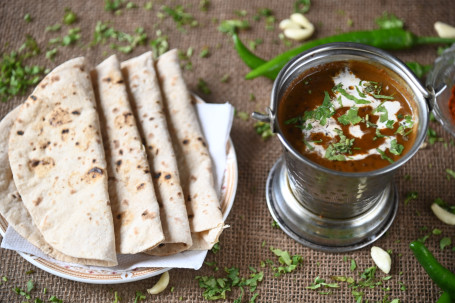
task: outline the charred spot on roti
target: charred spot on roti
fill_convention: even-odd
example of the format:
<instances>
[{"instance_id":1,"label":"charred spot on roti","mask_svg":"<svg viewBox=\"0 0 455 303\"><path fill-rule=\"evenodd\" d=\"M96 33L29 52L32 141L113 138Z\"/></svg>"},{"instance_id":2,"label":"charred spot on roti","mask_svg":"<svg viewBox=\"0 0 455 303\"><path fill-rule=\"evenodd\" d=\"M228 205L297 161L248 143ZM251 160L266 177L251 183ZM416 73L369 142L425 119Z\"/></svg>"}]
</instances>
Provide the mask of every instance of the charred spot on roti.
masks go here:
<instances>
[{"instance_id":1,"label":"charred spot on roti","mask_svg":"<svg viewBox=\"0 0 455 303\"><path fill-rule=\"evenodd\" d=\"M190 219L194 218L194 215L193 214L189 214L188 217Z\"/></svg>"},{"instance_id":2,"label":"charred spot on roti","mask_svg":"<svg viewBox=\"0 0 455 303\"><path fill-rule=\"evenodd\" d=\"M53 158L47 157L46 158L40 159L33 159L29 160L28 165L30 171L34 172L37 176L41 177L48 173L55 165Z\"/></svg>"},{"instance_id":3,"label":"charred spot on roti","mask_svg":"<svg viewBox=\"0 0 455 303\"><path fill-rule=\"evenodd\" d=\"M167 174L166 176L165 174L165 179L169 180L169 178L170 180L172 176L170 175L172 174Z\"/></svg>"},{"instance_id":4,"label":"charred spot on roti","mask_svg":"<svg viewBox=\"0 0 455 303\"><path fill-rule=\"evenodd\" d=\"M105 77L107 78L102 79L102 81L109 83L113 80L109 77Z\"/></svg>"},{"instance_id":5,"label":"charred spot on roti","mask_svg":"<svg viewBox=\"0 0 455 303\"><path fill-rule=\"evenodd\" d=\"M157 179L160 178L161 174L161 172L157 172L159 173L155 173L153 176L153 178Z\"/></svg>"},{"instance_id":6,"label":"charred spot on roti","mask_svg":"<svg viewBox=\"0 0 455 303\"><path fill-rule=\"evenodd\" d=\"M161 248L165 246L165 244L163 243L162 243L157 246Z\"/></svg>"},{"instance_id":7,"label":"charred spot on roti","mask_svg":"<svg viewBox=\"0 0 455 303\"><path fill-rule=\"evenodd\" d=\"M92 159L92 163L96 163L97 160L96 159Z\"/></svg>"},{"instance_id":8,"label":"charred spot on roti","mask_svg":"<svg viewBox=\"0 0 455 303\"><path fill-rule=\"evenodd\" d=\"M145 174L149 174L150 172L150 170L146 169L144 171Z\"/></svg>"},{"instance_id":9,"label":"charred spot on roti","mask_svg":"<svg viewBox=\"0 0 455 303\"><path fill-rule=\"evenodd\" d=\"M181 142L185 145L189 143L189 140L187 139L185 139Z\"/></svg>"},{"instance_id":10,"label":"charred spot on roti","mask_svg":"<svg viewBox=\"0 0 455 303\"><path fill-rule=\"evenodd\" d=\"M121 148L119 151L120 156L121 155L123 155L123 150Z\"/></svg>"},{"instance_id":11,"label":"charred spot on roti","mask_svg":"<svg viewBox=\"0 0 455 303\"><path fill-rule=\"evenodd\" d=\"M146 210L141 214L143 215L141 215L144 220L146 219L150 219L152 220L156 218L157 216L158 215L154 212L150 212L147 210Z\"/></svg>"},{"instance_id":12,"label":"charred spot on roti","mask_svg":"<svg viewBox=\"0 0 455 303\"><path fill-rule=\"evenodd\" d=\"M70 194L75 194L77 191L73 189L70 191Z\"/></svg>"},{"instance_id":13,"label":"charred spot on roti","mask_svg":"<svg viewBox=\"0 0 455 303\"><path fill-rule=\"evenodd\" d=\"M69 129L63 129L61 133L64 134L69 133Z\"/></svg>"},{"instance_id":14,"label":"charred spot on roti","mask_svg":"<svg viewBox=\"0 0 455 303\"><path fill-rule=\"evenodd\" d=\"M155 154L156 155L158 155L159 151L159 149L156 149Z\"/></svg>"},{"instance_id":15,"label":"charred spot on roti","mask_svg":"<svg viewBox=\"0 0 455 303\"><path fill-rule=\"evenodd\" d=\"M122 202L123 205L128 206L129 205L129 201L126 199L125 198Z\"/></svg>"},{"instance_id":16,"label":"charred spot on roti","mask_svg":"<svg viewBox=\"0 0 455 303\"><path fill-rule=\"evenodd\" d=\"M117 214L116 218L119 220L120 220L122 215L121 214Z\"/></svg>"},{"instance_id":17,"label":"charred spot on roti","mask_svg":"<svg viewBox=\"0 0 455 303\"><path fill-rule=\"evenodd\" d=\"M112 111L113 113L117 113L118 112L118 108L114 108Z\"/></svg>"},{"instance_id":18,"label":"charred spot on roti","mask_svg":"<svg viewBox=\"0 0 455 303\"><path fill-rule=\"evenodd\" d=\"M193 175L191 175L190 180L193 182L195 182L197 179L198 178Z\"/></svg>"},{"instance_id":19,"label":"charred spot on roti","mask_svg":"<svg viewBox=\"0 0 455 303\"><path fill-rule=\"evenodd\" d=\"M17 131L17 134L21 136L25 133L24 132L20 130L21 131Z\"/></svg>"},{"instance_id":20,"label":"charred spot on roti","mask_svg":"<svg viewBox=\"0 0 455 303\"><path fill-rule=\"evenodd\" d=\"M53 76L52 76L50 80L52 81L50 82L56 82L60 80L60 77L57 75Z\"/></svg>"},{"instance_id":21,"label":"charred spot on roti","mask_svg":"<svg viewBox=\"0 0 455 303\"><path fill-rule=\"evenodd\" d=\"M143 189L145 187L145 183L142 183L140 184L136 187L138 191Z\"/></svg>"},{"instance_id":22,"label":"charred spot on roti","mask_svg":"<svg viewBox=\"0 0 455 303\"><path fill-rule=\"evenodd\" d=\"M149 120L149 121L153 121L154 119L154 117L150 117Z\"/></svg>"},{"instance_id":23,"label":"charred spot on roti","mask_svg":"<svg viewBox=\"0 0 455 303\"><path fill-rule=\"evenodd\" d=\"M116 149L120 147L120 144L118 140L113 140L115 150Z\"/></svg>"},{"instance_id":24,"label":"charred spot on roti","mask_svg":"<svg viewBox=\"0 0 455 303\"><path fill-rule=\"evenodd\" d=\"M37 206L42 202L43 198L42 197L38 197L37 199L33 201L33 203L36 207Z\"/></svg>"},{"instance_id":25,"label":"charred spot on roti","mask_svg":"<svg viewBox=\"0 0 455 303\"><path fill-rule=\"evenodd\" d=\"M30 99L33 99L31 100L36 101L37 99L37 97L33 95L30 95Z\"/></svg>"},{"instance_id":26,"label":"charred spot on roti","mask_svg":"<svg viewBox=\"0 0 455 303\"><path fill-rule=\"evenodd\" d=\"M124 83L123 79L118 80L116 83L119 84L123 84Z\"/></svg>"},{"instance_id":27,"label":"charred spot on roti","mask_svg":"<svg viewBox=\"0 0 455 303\"><path fill-rule=\"evenodd\" d=\"M72 111L71 114L76 115L80 115L80 111L74 110L76 111Z\"/></svg>"},{"instance_id":28,"label":"charred spot on roti","mask_svg":"<svg viewBox=\"0 0 455 303\"><path fill-rule=\"evenodd\" d=\"M187 200L187 202L191 202L191 197L192 196L188 195Z\"/></svg>"},{"instance_id":29,"label":"charred spot on roti","mask_svg":"<svg viewBox=\"0 0 455 303\"><path fill-rule=\"evenodd\" d=\"M49 122L50 125L55 127L70 123L72 120L69 113L65 110L60 107L58 107L51 113L50 117Z\"/></svg>"},{"instance_id":30,"label":"charred spot on roti","mask_svg":"<svg viewBox=\"0 0 455 303\"><path fill-rule=\"evenodd\" d=\"M182 197L182 193L180 192L178 192L177 195L178 197Z\"/></svg>"},{"instance_id":31,"label":"charred spot on roti","mask_svg":"<svg viewBox=\"0 0 455 303\"><path fill-rule=\"evenodd\" d=\"M152 147L151 145L147 147L151 150L153 150L153 146Z\"/></svg>"},{"instance_id":32,"label":"charred spot on roti","mask_svg":"<svg viewBox=\"0 0 455 303\"><path fill-rule=\"evenodd\" d=\"M83 179L86 183L90 183L95 182L99 179L104 175L104 173L102 169L98 167L93 167L87 172Z\"/></svg>"},{"instance_id":33,"label":"charred spot on roti","mask_svg":"<svg viewBox=\"0 0 455 303\"><path fill-rule=\"evenodd\" d=\"M125 126L130 126L134 125L134 121L133 114L130 112L126 112L121 115L116 116L114 122L115 127L120 129L124 127Z\"/></svg>"}]
</instances>

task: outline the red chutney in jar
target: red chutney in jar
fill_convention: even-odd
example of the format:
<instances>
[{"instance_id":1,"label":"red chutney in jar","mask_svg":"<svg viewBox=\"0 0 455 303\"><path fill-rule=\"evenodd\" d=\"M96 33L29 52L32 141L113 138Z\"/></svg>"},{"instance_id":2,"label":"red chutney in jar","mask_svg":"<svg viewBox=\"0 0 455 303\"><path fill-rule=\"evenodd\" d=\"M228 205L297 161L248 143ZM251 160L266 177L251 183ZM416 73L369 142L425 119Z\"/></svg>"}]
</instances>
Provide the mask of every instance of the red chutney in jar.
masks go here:
<instances>
[{"instance_id":1,"label":"red chutney in jar","mask_svg":"<svg viewBox=\"0 0 455 303\"><path fill-rule=\"evenodd\" d=\"M451 90L451 96L448 103L449 109L449 111L451 115L453 121L455 124L455 85L454 85Z\"/></svg>"},{"instance_id":2,"label":"red chutney in jar","mask_svg":"<svg viewBox=\"0 0 455 303\"><path fill-rule=\"evenodd\" d=\"M327 168L347 172L364 172L382 168L398 160L411 149L415 140L417 117L410 102L411 98L405 87L393 78L390 71L382 67L361 61L338 61L324 64L308 70L294 80L285 92L279 104L278 113L279 126L286 140L303 156Z\"/></svg>"}]
</instances>

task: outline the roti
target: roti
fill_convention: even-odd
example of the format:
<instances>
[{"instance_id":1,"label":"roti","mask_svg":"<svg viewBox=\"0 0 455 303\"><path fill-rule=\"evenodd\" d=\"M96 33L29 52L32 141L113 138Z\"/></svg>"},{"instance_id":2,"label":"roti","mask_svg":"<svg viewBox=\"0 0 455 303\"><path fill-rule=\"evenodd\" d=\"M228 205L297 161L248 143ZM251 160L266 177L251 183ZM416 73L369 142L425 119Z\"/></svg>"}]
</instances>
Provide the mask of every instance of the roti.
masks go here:
<instances>
[{"instance_id":1,"label":"roti","mask_svg":"<svg viewBox=\"0 0 455 303\"><path fill-rule=\"evenodd\" d=\"M9 159L15 185L34 223L48 244L55 249L70 257L103 261L116 265L115 240L113 223L107 184L107 169L93 91L85 59L77 58L63 63L46 76L24 103L12 127L9 142Z\"/></svg>"},{"instance_id":2,"label":"roti","mask_svg":"<svg viewBox=\"0 0 455 303\"><path fill-rule=\"evenodd\" d=\"M183 192L181 187L177 163L170 136L165 115L163 101L151 51L140 56L129 60L121 64L124 77L128 85L130 100L133 106L138 125L146 148L149 164L152 170L152 174L158 200L161 206L160 217L165 237L165 241L158 247L146 253L154 255L170 255L188 249L192 244L190 229Z\"/></svg>"},{"instance_id":3,"label":"roti","mask_svg":"<svg viewBox=\"0 0 455 303\"><path fill-rule=\"evenodd\" d=\"M165 100L167 117L175 151L177 156L181 183L186 201L193 243L191 249L198 250L210 249L217 242L224 225L219 200L214 185L213 166L204 137L201 130L191 97L184 81L182 71L179 64L177 50L171 50L159 57L157 64L157 69Z\"/></svg>"},{"instance_id":4,"label":"roti","mask_svg":"<svg viewBox=\"0 0 455 303\"><path fill-rule=\"evenodd\" d=\"M123 254L133 254L152 249L164 240L164 236L161 225L159 207L157 201L147 158L127 95L125 83L123 79L117 57L113 55L97 66L91 73L99 112L109 177L108 184L110 200L113 214L117 252Z\"/></svg>"}]
</instances>

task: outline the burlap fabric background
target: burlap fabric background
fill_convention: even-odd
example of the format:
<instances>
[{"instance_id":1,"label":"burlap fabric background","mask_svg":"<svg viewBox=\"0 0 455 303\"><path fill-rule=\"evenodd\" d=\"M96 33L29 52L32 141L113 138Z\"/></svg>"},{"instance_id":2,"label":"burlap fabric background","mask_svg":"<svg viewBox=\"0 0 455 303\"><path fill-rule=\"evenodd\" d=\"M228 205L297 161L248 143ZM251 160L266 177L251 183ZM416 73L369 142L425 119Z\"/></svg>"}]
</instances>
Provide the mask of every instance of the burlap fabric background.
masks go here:
<instances>
[{"instance_id":1,"label":"burlap fabric background","mask_svg":"<svg viewBox=\"0 0 455 303\"><path fill-rule=\"evenodd\" d=\"M207 13L200 11L198 1L155 1L152 11L145 11L141 2L138 9L124 11L120 17L104 11L104 1L0 1L0 44L3 52L19 48L28 33L36 38L43 50L50 38L67 32L65 28L58 34L44 33L45 27L61 21L66 6L78 14L79 20L75 25L81 28L83 44L87 44L92 38L95 25L98 20L111 21L112 27L131 34L137 26L143 26L152 40L155 36L156 15L162 4L176 5L183 4L201 24L195 28L187 28L186 32L179 31L169 17L158 26L169 38L170 48L194 48L193 71L185 71L185 78L190 89L197 92L198 77L206 80L213 93L201 96L208 102L219 103L229 101L240 111L262 110L268 105L272 82L264 78L247 81L242 78L248 70L237 55L228 36L219 32L212 18L221 20L236 18L235 10L245 9L252 26L251 30L242 32L241 37L246 41L262 38L265 42L255 50L261 57L270 58L286 49L282 42L275 43L279 34L278 21L273 31L265 30L265 21L256 22L251 19L259 8L270 8L279 21L292 14L294 1L230 1L212 0ZM266 267L264 280L259 286L258 302L355 302L346 283L328 295L322 295L305 288L318 276L327 279L334 275L358 276L358 272L373 265L369 247L351 253L341 254L322 253L302 246L286 236L282 231L271 226L271 218L265 202L265 182L269 170L280 155L281 149L276 137L265 142L254 132L252 120L246 121L236 118L231 134L238 157L239 175L238 189L234 205L226 223L231 226L221 236L221 251L217 254L208 253L207 261L215 261L220 268L235 266L240 268L241 275L246 277L249 273L248 266L259 267L260 260L276 259L267 247L273 246L304 257L303 265L294 272L275 279L270 269ZM425 242L443 264L455 272L455 253L451 246L442 252L439 247L440 238L447 236L455 242L454 229L438 221L430 211L430 204L438 196L453 204L455 200L455 180L446 179L445 168L455 169L455 146L437 143L422 150L398 172L395 179L399 191L400 205L396 220L385 236L376 242L377 246L393 250L392 278L384 284L391 289L386 292L379 287L365 291L364 298L374 302L382 300L386 294L403 302L435 302L441 291L429 278L408 249L409 242L429 233L435 228L442 230L442 235L433 235ZM455 24L455 4L452 0L438 1L419 0L342 1L314 0L307 16L317 25L316 38L345 31L377 28L373 20L387 10L405 20L406 28L419 35L434 35L433 22L440 21ZM0 276L8 277L8 282L0 285L0 302L22 302L23 298L12 291L13 287L25 288L26 282L32 277L38 290L46 287L49 295L54 295L66 302L114 302L114 290L124 299L120 302L133 302L135 291L144 291L157 281L157 277L122 285L94 285L74 282L54 276L31 265L14 252L0 249ZM197 275L220 275L207 266L198 271L174 269L170 271L172 294L169 289L157 296L147 296L146 302L203 302L202 290L195 279ZM94 66L109 54L114 53L107 45L88 48L79 45L61 48L53 63L45 58L43 54L32 60L51 68L73 57L85 55ZM436 46L423 46L406 51L394 52L400 59L428 64L436 58ZM0 118L21 102L23 97L0 104ZM150 50L148 46L141 46L129 55L114 52L123 60ZM431 127L448 142L452 139L437 123L432 122ZM404 206L403 200L409 191L418 191L418 198ZM199 58L198 54L204 46L209 46L211 53L210 58ZM344 256L357 261L358 270L350 272L350 263L343 261ZM27 12L34 18L30 24L22 19ZM219 80L226 74L231 75L227 84ZM229 294L229 302L237 298L238 293ZM30 276L25 274L29 270L37 271ZM405 180L404 175L410 175L412 180ZM251 92L256 96L255 100L250 100ZM250 298L248 290L244 303ZM401 290L403 284L407 290Z\"/></svg>"}]
</instances>

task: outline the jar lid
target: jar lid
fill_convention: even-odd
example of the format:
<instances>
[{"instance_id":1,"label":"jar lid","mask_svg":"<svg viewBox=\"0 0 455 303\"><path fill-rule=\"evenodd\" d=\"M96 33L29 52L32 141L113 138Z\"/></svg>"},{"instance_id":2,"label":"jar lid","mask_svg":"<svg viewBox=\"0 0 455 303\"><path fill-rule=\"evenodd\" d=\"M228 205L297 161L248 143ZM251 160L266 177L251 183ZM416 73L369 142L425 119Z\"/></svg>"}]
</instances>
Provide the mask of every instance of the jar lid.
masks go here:
<instances>
[{"instance_id":1,"label":"jar lid","mask_svg":"<svg viewBox=\"0 0 455 303\"><path fill-rule=\"evenodd\" d=\"M452 96L452 89L455 84L455 43L452 46L444 51L441 56L436 59L433 67L429 73L426 82L427 87L433 87L436 95L433 111L435 117L452 136L455 136L455 118L449 107L449 101Z\"/></svg>"}]
</instances>

